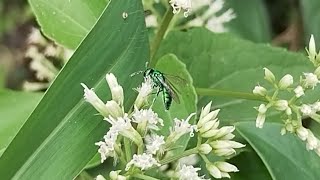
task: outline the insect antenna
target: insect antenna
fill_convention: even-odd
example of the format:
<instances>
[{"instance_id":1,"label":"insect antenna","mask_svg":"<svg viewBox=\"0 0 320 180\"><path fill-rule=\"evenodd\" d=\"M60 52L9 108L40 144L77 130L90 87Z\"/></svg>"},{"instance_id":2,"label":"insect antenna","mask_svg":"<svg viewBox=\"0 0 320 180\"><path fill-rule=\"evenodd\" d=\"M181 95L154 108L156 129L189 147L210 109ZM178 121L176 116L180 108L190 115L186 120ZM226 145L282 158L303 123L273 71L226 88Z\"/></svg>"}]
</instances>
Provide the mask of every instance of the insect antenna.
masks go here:
<instances>
[{"instance_id":1,"label":"insect antenna","mask_svg":"<svg viewBox=\"0 0 320 180\"><path fill-rule=\"evenodd\" d=\"M135 72L130 75L130 77L132 77L139 74L143 73L145 71L137 71L139 72Z\"/></svg>"}]
</instances>

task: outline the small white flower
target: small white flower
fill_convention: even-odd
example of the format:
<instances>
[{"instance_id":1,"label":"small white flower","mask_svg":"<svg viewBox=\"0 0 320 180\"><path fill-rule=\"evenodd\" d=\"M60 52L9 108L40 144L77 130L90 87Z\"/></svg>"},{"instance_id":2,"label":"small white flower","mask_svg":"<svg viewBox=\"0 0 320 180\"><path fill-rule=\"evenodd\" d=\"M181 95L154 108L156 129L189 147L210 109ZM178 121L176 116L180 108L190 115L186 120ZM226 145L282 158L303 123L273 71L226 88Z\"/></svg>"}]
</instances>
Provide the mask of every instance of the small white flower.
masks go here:
<instances>
[{"instance_id":1,"label":"small white flower","mask_svg":"<svg viewBox=\"0 0 320 180\"><path fill-rule=\"evenodd\" d=\"M206 28L208 28L210 31L218 33L227 32L228 30L225 26L224 24L231 21L231 20L236 18L236 16L233 10L234 9L229 9L219 16L214 16L212 17L207 21Z\"/></svg>"},{"instance_id":2,"label":"small white flower","mask_svg":"<svg viewBox=\"0 0 320 180\"><path fill-rule=\"evenodd\" d=\"M279 110L280 111L286 111L287 109L288 107L289 109L288 101L286 100L280 100L276 101L274 105L275 109Z\"/></svg>"},{"instance_id":3,"label":"small white flower","mask_svg":"<svg viewBox=\"0 0 320 180\"><path fill-rule=\"evenodd\" d=\"M279 89L286 89L293 84L293 78L290 74L286 74L279 82L278 87L279 85Z\"/></svg>"},{"instance_id":4,"label":"small white flower","mask_svg":"<svg viewBox=\"0 0 320 180\"><path fill-rule=\"evenodd\" d=\"M307 139L308 135L308 130L302 126L301 126L296 129L296 133L301 140L304 141Z\"/></svg>"},{"instance_id":5,"label":"small white flower","mask_svg":"<svg viewBox=\"0 0 320 180\"><path fill-rule=\"evenodd\" d=\"M123 104L124 97L123 90L122 86L119 85L116 78L113 73L110 73L106 74L106 80L110 88L112 96L112 99L117 102L121 107Z\"/></svg>"},{"instance_id":6,"label":"small white flower","mask_svg":"<svg viewBox=\"0 0 320 180\"><path fill-rule=\"evenodd\" d=\"M301 111L303 115L308 116L310 116L315 113L313 109L312 110L312 106L305 104L304 104L300 107L300 111Z\"/></svg>"},{"instance_id":7,"label":"small white flower","mask_svg":"<svg viewBox=\"0 0 320 180\"><path fill-rule=\"evenodd\" d=\"M320 102L318 101L312 104L312 109L316 112L320 111Z\"/></svg>"},{"instance_id":8,"label":"small white flower","mask_svg":"<svg viewBox=\"0 0 320 180\"><path fill-rule=\"evenodd\" d=\"M160 151L161 146L165 144L164 137L165 136L161 136L154 134L150 134L152 135L148 135L145 137L147 153L152 154L156 154L159 149Z\"/></svg>"},{"instance_id":9,"label":"small white flower","mask_svg":"<svg viewBox=\"0 0 320 180\"><path fill-rule=\"evenodd\" d=\"M44 53L47 57L48 56L54 57L58 56L60 52L58 47L56 47L52 45L49 45L45 48Z\"/></svg>"},{"instance_id":10,"label":"small white flower","mask_svg":"<svg viewBox=\"0 0 320 180\"><path fill-rule=\"evenodd\" d=\"M136 89L139 93L135 101L135 106L139 109L143 107L146 103L149 95L152 93L153 87L153 81L149 78L151 77L147 77L143 79L145 80L144 81L141 86Z\"/></svg>"},{"instance_id":11,"label":"small white flower","mask_svg":"<svg viewBox=\"0 0 320 180\"><path fill-rule=\"evenodd\" d=\"M303 87L299 85L300 86L297 86L294 90L295 96L298 98L304 95L304 91Z\"/></svg>"},{"instance_id":12,"label":"small white flower","mask_svg":"<svg viewBox=\"0 0 320 180\"><path fill-rule=\"evenodd\" d=\"M265 72L263 73L265 74L264 79L265 79L271 83L274 83L275 81L275 77L273 73L268 69L267 68L263 68Z\"/></svg>"},{"instance_id":13,"label":"small white flower","mask_svg":"<svg viewBox=\"0 0 320 180\"><path fill-rule=\"evenodd\" d=\"M133 158L126 166L126 171L128 171L132 165L133 165L141 169L141 170L145 170L151 168L153 166L160 166L160 165L157 161L157 160L153 158L151 154L149 154L144 153L141 155L137 155L135 154L134 153Z\"/></svg>"},{"instance_id":14,"label":"small white flower","mask_svg":"<svg viewBox=\"0 0 320 180\"><path fill-rule=\"evenodd\" d=\"M109 113L108 109L101 99L97 96L93 90L94 89L90 89L83 83L81 83L81 85L84 89L84 99L92 105L99 113L105 117L106 117L110 114Z\"/></svg>"},{"instance_id":15,"label":"small white flower","mask_svg":"<svg viewBox=\"0 0 320 180\"><path fill-rule=\"evenodd\" d=\"M253 92L253 94L261 96L265 96L267 93L267 91L264 87L260 86L255 86Z\"/></svg>"},{"instance_id":16,"label":"small white flower","mask_svg":"<svg viewBox=\"0 0 320 180\"><path fill-rule=\"evenodd\" d=\"M189 122L189 121L192 117L193 115L194 117L195 113L193 113L189 115L186 120L180 120L176 118L174 119L175 125L173 129L172 128L172 132L173 132L180 135L180 137L185 134L188 133L190 133L190 137L193 137L194 136L193 131L196 130L196 126L195 125L191 125Z\"/></svg>"},{"instance_id":17,"label":"small white flower","mask_svg":"<svg viewBox=\"0 0 320 180\"><path fill-rule=\"evenodd\" d=\"M237 172L239 171L237 167L229 163L225 162L216 162L215 164L218 168L220 171L228 173L229 172Z\"/></svg>"},{"instance_id":18,"label":"small white flower","mask_svg":"<svg viewBox=\"0 0 320 180\"><path fill-rule=\"evenodd\" d=\"M312 73L304 73L305 78L304 81L304 85L306 88L310 88L314 89L315 86L320 82L316 75Z\"/></svg>"},{"instance_id":19,"label":"small white flower","mask_svg":"<svg viewBox=\"0 0 320 180\"><path fill-rule=\"evenodd\" d=\"M194 168L194 167L190 165L190 166L183 165L179 171L178 173L179 175L179 180L204 180L204 178L203 177L199 177L197 170L198 171L202 169L200 168Z\"/></svg>"},{"instance_id":20,"label":"small white flower","mask_svg":"<svg viewBox=\"0 0 320 180\"><path fill-rule=\"evenodd\" d=\"M159 130L158 125L164 126L163 121L162 119L157 116L159 115L151 110L153 109L144 109L138 110L135 106L135 111L132 116L133 116L133 122L140 124L146 124L149 129L158 130Z\"/></svg>"},{"instance_id":21,"label":"small white flower","mask_svg":"<svg viewBox=\"0 0 320 180\"><path fill-rule=\"evenodd\" d=\"M312 150L316 149L319 145L318 143L319 141L309 129L308 131L307 143L306 146L307 150Z\"/></svg>"},{"instance_id":22,"label":"small white flower","mask_svg":"<svg viewBox=\"0 0 320 180\"><path fill-rule=\"evenodd\" d=\"M108 143L101 141L98 142L94 144L98 146L99 146L98 153L100 154L101 158L101 163L103 163L107 158L108 157L113 157L115 156L114 147L112 146Z\"/></svg>"},{"instance_id":23,"label":"small white flower","mask_svg":"<svg viewBox=\"0 0 320 180\"><path fill-rule=\"evenodd\" d=\"M33 27L31 30L31 34L30 32L28 39L28 43L40 44L43 45L47 44L47 41L46 40L42 35L39 29Z\"/></svg>"},{"instance_id":24,"label":"small white flower","mask_svg":"<svg viewBox=\"0 0 320 180\"><path fill-rule=\"evenodd\" d=\"M169 2L173 9L173 13L176 14L180 12L181 10L181 9L185 10L184 15L186 17L188 16L191 10L191 0L170 0Z\"/></svg>"}]
</instances>

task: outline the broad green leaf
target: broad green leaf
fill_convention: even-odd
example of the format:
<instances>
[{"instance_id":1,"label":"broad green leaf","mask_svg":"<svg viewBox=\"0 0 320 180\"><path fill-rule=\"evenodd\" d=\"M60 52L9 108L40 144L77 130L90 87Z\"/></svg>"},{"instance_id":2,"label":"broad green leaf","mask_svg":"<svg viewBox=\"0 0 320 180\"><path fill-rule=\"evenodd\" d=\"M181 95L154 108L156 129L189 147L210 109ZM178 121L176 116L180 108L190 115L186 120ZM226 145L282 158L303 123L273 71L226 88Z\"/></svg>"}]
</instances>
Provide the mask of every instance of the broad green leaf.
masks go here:
<instances>
[{"instance_id":1,"label":"broad green leaf","mask_svg":"<svg viewBox=\"0 0 320 180\"><path fill-rule=\"evenodd\" d=\"M308 43L310 38L310 35L313 34L315 39L316 43L320 43L320 23L319 25L320 19L320 10L319 12L320 6L320 1L316 0L304 0L302 1L301 2L301 6L303 22L305 34L305 42Z\"/></svg>"},{"instance_id":2,"label":"broad green leaf","mask_svg":"<svg viewBox=\"0 0 320 180\"><path fill-rule=\"evenodd\" d=\"M267 169L263 163L258 155L250 148L248 148L248 143L245 149L249 149L242 152L238 155L232 159L228 160L228 162L235 165L239 170L239 172L234 173L230 174L232 180L258 180L256 179L263 180L268 180L272 179Z\"/></svg>"},{"instance_id":3,"label":"broad green leaf","mask_svg":"<svg viewBox=\"0 0 320 180\"><path fill-rule=\"evenodd\" d=\"M103 10L107 4L108 0L94 0L90 1L84 0L29 0L32 9L35 14L38 21L45 35L59 43L63 45L72 49L76 48L91 29L98 19L103 11Z\"/></svg>"},{"instance_id":4,"label":"broad green leaf","mask_svg":"<svg viewBox=\"0 0 320 180\"><path fill-rule=\"evenodd\" d=\"M256 42L269 42L271 38L270 24L267 11L263 0L245 0L239 1L236 0L232 1L226 1L226 8L232 8L237 17L231 21L227 25L229 31L243 38Z\"/></svg>"},{"instance_id":5,"label":"broad green leaf","mask_svg":"<svg viewBox=\"0 0 320 180\"><path fill-rule=\"evenodd\" d=\"M236 126L237 131L241 134L257 153L267 168L272 178L276 180L289 179L302 179L315 180L319 179L320 175L320 158L315 152L306 150L305 142L301 141L298 137L292 134L287 134L283 136L280 135L280 130L282 126L278 124L272 123L265 123L264 127L261 129L256 128L254 122L243 122L241 123L237 123Z\"/></svg>"},{"instance_id":6,"label":"broad green leaf","mask_svg":"<svg viewBox=\"0 0 320 180\"><path fill-rule=\"evenodd\" d=\"M140 0L117 0L110 3L95 26L81 44L70 60L65 66L51 86L37 107L4 153L0 159L0 177L3 179L73 179L85 166L93 157L97 151L97 147L93 144L100 140L107 131L107 125L97 113L91 105L83 100L83 89L80 85L81 81L91 87L95 88L95 92L105 101L111 98L109 90L105 81L105 74L109 72L114 73L125 92L125 106L127 111L133 102L136 95L131 89L138 86L138 80L133 79L129 79L132 72L142 69L149 56L148 42L144 22L144 12ZM122 14L125 10L129 15L127 19L123 19Z\"/></svg>"},{"instance_id":7,"label":"broad green leaf","mask_svg":"<svg viewBox=\"0 0 320 180\"><path fill-rule=\"evenodd\" d=\"M43 94L37 93L16 92L9 90L0 90L0 156L4 151L28 117L39 101Z\"/></svg>"},{"instance_id":8,"label":"broad green leaf","mask_svg":"<svg viewBox=\"0 0 320 180\"><path fill-rule=\"evenodd\" d=\"M179 90L178 95L180 100L180 104L173 100L172 104L169 110L170 111L166 111L164 105L162 93L158 96L156 100L153 108L159 115L164 121L164 127L160 130L164 134L169 134L170 127L174 124L174 118L182 119L186 119L190 114L196 112L196 107L197 97L193 85L193 81L185 66L176 56L172 54L168 54L160 58L155 68L165 74L167 79L169 79L174 86ZM179 140L181 146L183 144L183 149L185 148L189 139L190 135L188 134Z\"/></svg>"},{"instance_id":9,"label":"broad green leaf","mask_svg":"<svg viewBox=\"0 0 320 180\"><path fill-rule=\"evenodd\" d=\"M255 85L260 84L271 90L272 86L266 84L263 78L264 74L263 67L269 68L276 76L278 80L283 76L288 73L293 75L296 82L299 80L299 76L304 72L311 72L315 69L303 54L289 52L284 49L271 47L269 45L257 44L244 40L235 37L227 34L216 35L205 29L199 28L184 32L175 32L169 33L158 51L157 58L168 53L173 53L186 64L188 70L193 78L195 88L212 88L222 90L244 92L251 93ZM243 99L236 99L232 97L222 97L215 96L213 97L200 97L198 107L202 107L212 99L214 108L221 108L219 115L220 120L232 122L245 121L250 121L256 118L257 112L253 107L258 106L260 102L251 101ZM311 102L318 99L319 87L305 99ZM267 121L271 119L280 122L275 113L269 112ZM175 45L179 42L179 46Z\"/></svg>"}]
</instances>

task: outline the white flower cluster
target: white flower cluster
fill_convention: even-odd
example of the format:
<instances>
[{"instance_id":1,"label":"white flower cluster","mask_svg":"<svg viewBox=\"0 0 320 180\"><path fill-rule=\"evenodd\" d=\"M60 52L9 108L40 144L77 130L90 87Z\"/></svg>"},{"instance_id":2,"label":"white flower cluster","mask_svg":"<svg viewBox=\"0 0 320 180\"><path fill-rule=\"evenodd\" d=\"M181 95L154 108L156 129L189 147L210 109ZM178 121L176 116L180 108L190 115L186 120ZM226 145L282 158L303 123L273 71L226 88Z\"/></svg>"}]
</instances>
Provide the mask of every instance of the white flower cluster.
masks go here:
<instances>
[{"instance_id":1,"label":"white flower cluster","mask_svg":"<svg viewBox=\"0 0 320 180\"><path fill-rule=\"evenodd\" d=\"M30 91L36 91L48 88L51 81L55 78L59 71L59 69L49 60L49 56L51 59L52 57L65 62L71 57L73 51L64 48L56 45L46 40L42 35L39 29L35 28L32 28L29 36L27 40L28 44L25 54L25 57L31 60L30 63L30 69L34 71L36 78L40 81L46 80L50 83L44 82L30 82L26 81L23 85L23 89Z\"/></svg>"},{"instance_id":2,"label":"white flower cluster","mask_svg":"<svg viewBox=\"0 0 320 180\"><path fill-rule=\"evenodd\" d=\"M281 130L281 134L284 135L287 131L293 133L297 134L300 139L307 142L307 150L315 150L320 157L320 147L319 140L315 138L312 132L308 130L302 126L302 118L308 116L320 123L320 116L316 113L320 111L320 102L318 101L311 104L304 104L300 102L302 96L304 96L306 91L315 89L314 88L318 85L320 76L320 55L316 53L315 44L313 36L311 36L309 44L309 49L307 49L309 60L315 65L316 69L314 72L310 72L304 73L300 76L300 80L298 85L294 87L294 81L293 77L289 74L287 74L277 81L275 76L268 68L264 68L265 73L264 79L268 81L275 89L272 95L269 96L267 89L259 85L254 88L253 94L264 97L267 101L267 104L262 104L255 109L259 112L256 121L256 127L262 128L266 118L266 113L268 109L272 107L276 110L282 112L284 119L284 126ZM278 97L280 92L281 91L293 92L293 96L288 100L283 99Z\"/></svg>"},{"instance_id":3,"label":"white flower cluster","mask_svg":"<svg viewBox=\"0 0 320 180\"><path fill-rule=\"evenodd\" d=\"M199 10L205 7L208 7L205 12L200 14L196 12L196 18L188 22L187 26L192 27L196 27L203 26L210 30L210 31L218 33L226 32L228 31L226 27L225 28L225 24L236 18L236 16L234 12L231 8L222 13L221 12L224 7L225 1L226 0L194 0L192 4L192 6L194 10L195 11Z\"/></svg>"},{"instance_id":4,"label":"white flower cluster","mask_svg":"<svg viewBox=\"0 0 320 180\"><path fill-rule=\"evenodd\" d=\"M171 6L173 9L173 13L176 14L180 12L182 10L186 11L184 13L185 18L186 16L187 18L190 12L192 7L191 4L191 0L170 0L169 2Z\"/></svg>"},{"instance_id":5,"label":"white flower cluster","mask_svg":"<svg viewBox=\"0 0 320 180\"><path fill-rule=\"evenodd\" d=\"M218 113L219 113L220 109L215 110L210 112L212 102L210 102L202 109L199 120L197 124L197 128L199 132L199 136L206 139L205 143L201 145L199 151L203 154L208 154L211 152L218 156L229 156L236 153L235 149L245 147L245 145L238 142L230 140L236 136L232 133L235 129L235 126L225 126L218 129L219 121L217 117ZM235 166L230 164L226 162L218 162L214 163L206 163L207 169L213 177L217 178L221 178L226 177L230 178L228 172L236 172L239 170Z\"/></svg>"},{"instance_id":6,"label":"white flower cluster","mask_svg":"<svg viewBox=\"0 0 320 180\"><path fill-rule=\"evenodd\" d=\"M146 77L142 85L137 89L139 93L135 102L133 112L127 114L124 110L124 95L122 86L119 85L116 77L112 74L107 74L106 79L111 91L112 99L105 103L97 96L93 90L88 88L85 84L81 83L84 89L84 99L92 105L104 118L111 126L102 140L94 144L99 146L98 152L100 153L102 163L109 157L113 157L116 164L119 161L126 164L126 172L133 168L137 168L143 171L154 167L158 167L163 164L159 163L169 154L163 154L166 152L176 148L176 142L184 135L194 136L194 131L197 131L200 138L206 140L205 142L200 141L199 145L193 149L194 154L200 154L203 158L211 152L218 156L229 156L236 153L235 148L240 148L245 146L240 143L230 140L235 136L231 133L236 129L232 126L226 126L218 129L219 123L217 117L219 110L210 111L211 105L211 101L201 112L200 119L197 125L192 125L190 122L195 113L191 113L186 119L179 119L175 118L173 127L170 127L170 134L166 137L156 133L160 128L164 126L163 121L152 109L142 109L148 104L147 99L152 91L152 81ZM228 173L238 171L236 167L226 162L217 162L213 163L209 162L208 169L213 177L219 178L226 177L230 177ZM204 179L203 176L199 177L197 171L201 170L192 166L184 165L175 173L181 180L194 179ZM125 145L125 140L129 140L133 143L131 148L136 147L137 151L132 157L128 157L128 153L122 150L122 146ZM113 171L109 174L111 179L125 179L129 176L120 175L120 171ZM101 175L96 178L103 178Z\"/></svg>"}]
</instances>

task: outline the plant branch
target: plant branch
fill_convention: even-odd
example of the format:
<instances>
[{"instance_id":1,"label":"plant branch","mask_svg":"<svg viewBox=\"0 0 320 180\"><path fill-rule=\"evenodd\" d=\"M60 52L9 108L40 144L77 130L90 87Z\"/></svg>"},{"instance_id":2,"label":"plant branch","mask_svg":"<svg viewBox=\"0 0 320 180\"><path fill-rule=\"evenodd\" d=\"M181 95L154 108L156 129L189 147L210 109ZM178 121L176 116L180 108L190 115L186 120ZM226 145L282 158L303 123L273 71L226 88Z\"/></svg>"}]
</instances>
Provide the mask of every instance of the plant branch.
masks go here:
<instances>
[{"instance_id":1,"label":"plant branch","mask_svg":"<svg viewBox=\"0 0 320 180\"><path fill-rule=\"evenodd\" d=\"M152 44L151 45L150 55L151 54L150 60L150 64L149 62L150 67L154 67L156 65L157 61L154 57L157 51L158 50L161 43L167 30L172 19L174 14L173 13L171 8L168 8L164 16L159 29Z\"/></svg>"},{"instance_id":2,"label":"plant branch","mask_svg":"<svg viewBox=\"0 0 320 180\"><path fill-rule=\"evenodd\" d=\"M177 160L183 157L189 156L190 155L195 154L199 152L197 146L196 148L190 149L186 151L185 151L182 153L178 154L175 156L174 156L167 158L164 159L159 162L162 165L164 165Z\"/></svg>"}]
</instances>

